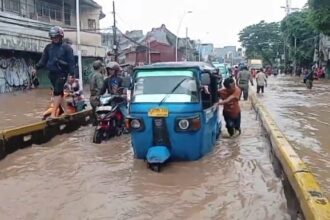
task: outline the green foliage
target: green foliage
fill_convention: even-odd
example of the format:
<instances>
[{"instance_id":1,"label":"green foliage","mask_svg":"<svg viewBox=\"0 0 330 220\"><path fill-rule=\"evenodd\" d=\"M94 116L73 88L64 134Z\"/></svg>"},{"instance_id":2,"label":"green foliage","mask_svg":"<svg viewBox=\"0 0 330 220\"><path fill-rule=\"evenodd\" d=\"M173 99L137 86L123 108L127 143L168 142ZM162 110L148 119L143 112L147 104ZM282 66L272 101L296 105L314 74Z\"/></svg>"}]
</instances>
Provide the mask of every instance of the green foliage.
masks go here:
<instances>
[{"instance_id":1,"label":"green foliage","mask_svg":"<svg viewBox=\"0 0 330 220\"><path fill-rule=\"evenodd\" d=\"M268 23L262 21L257 24L251 25L243 29L239 34L239 40L242 44L242 46L246 48L246 55L248 59L258 58L263 60L265 64L272 65L277 57L278 58L281 53L283 53L283 43L280 28L280 24L276 22Z\"/></svg>"},{"instance_id":2,"label":"green foliage","mask_svg":"<svg viewBox=\"0 0 330 220\"><path fill-rule=\"evenodd\" d=\"M300 12L295 12L291 14L282 20L281 25L281 30L283 33L284 37L287 41L291 54L292 58L296 58L298 64L309 66L313 61L314 49L318 34L312 25L310 24L308 19L309 15L309 11L304 11ZM295 45L295 39L296 41L296 48Z\"/></svg>"},{"instance_id":3,"label":"green foliage","mask_svg":"<svg viewBox=\"0 0 330 220\"><path fill-rule=\"evenodd\" d=\"M309 0L309 6L310 10L309 19L315 28L319 30L321 32L325 34L330 36L330 1L328 0Z\"/></svg>"}]
</instances>

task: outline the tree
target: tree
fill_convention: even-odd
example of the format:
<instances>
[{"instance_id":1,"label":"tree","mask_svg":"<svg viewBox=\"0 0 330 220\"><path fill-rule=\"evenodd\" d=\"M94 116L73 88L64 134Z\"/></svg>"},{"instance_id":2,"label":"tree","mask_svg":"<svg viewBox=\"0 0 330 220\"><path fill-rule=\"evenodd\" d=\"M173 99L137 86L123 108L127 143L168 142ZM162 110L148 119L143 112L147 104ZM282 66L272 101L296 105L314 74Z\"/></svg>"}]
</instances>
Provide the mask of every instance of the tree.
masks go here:
<instances>
[{"instance_id":1,"label":"tree","mask_svg":"<svg viewBox=\"0 0 330 220\"><path fill-rule=\"evenodd\" d=\"M243 29L239 34L239 40L242 44L242 46L246 48L246 58L251 59L256 58L261 59L267 64L272 65L276 58L282 53L283 49L283 43L281 34L280 29L280 24L276 22L268 23L262 21L257 24L251 25Z\"/></svg>"},{"instance_id":2,"label":"tree","mask_svg":"<svg viewBox=\"0 0 330 220\"><path fill-rule=\"evenodd\" d=\"M309 0L308 2L310 10L310 20L314 27L323 33L330 36L330 4L329 0Z\"/></svg>"},{"instance_id":3,"label":"tree","mask_svg":"<svg viewBox=\"0 0 330 220\"><path fill-rule=\"evenodd\" d=\"M309 19L309 10L304 10L304 11L292 13L283 19L281 23L281 30L283 33L285 40L286 38L292 56L297 62L301 66L309 66L312 64L313 60L315 46L317 39L318 34L314 27L310 24Z\"/></svg>"}]
</instances>

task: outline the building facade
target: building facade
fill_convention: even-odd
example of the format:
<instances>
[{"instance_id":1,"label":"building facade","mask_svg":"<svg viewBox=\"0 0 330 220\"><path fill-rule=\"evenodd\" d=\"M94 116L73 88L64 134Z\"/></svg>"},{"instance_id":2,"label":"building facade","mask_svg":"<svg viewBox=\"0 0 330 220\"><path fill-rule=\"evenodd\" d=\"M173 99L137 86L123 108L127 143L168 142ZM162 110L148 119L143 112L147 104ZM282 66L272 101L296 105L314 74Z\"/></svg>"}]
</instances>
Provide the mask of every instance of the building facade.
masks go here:
<instances>
[{"instance_id":1,"label":"building facade","mask_svg":"<svg viewBox=\"0 0 330 220\"><path fill-rule=\"evenodd\" d=\"M65 29L65 37L71 42L75 55L77 54L76 10L75 0L0 0L0 67L0 93L6 92L10 91L16 87L25 86L31 84L31 70L40 57L45 47L50 41L48 34L49 28L57 24ZM101 46L101 35L99 32L99 21L104 17L101 6L91 0L80 0L80 13L81 43L80 47L82 51L83 61L98 57L104 57L105 53L105 49ZM45 71L40 71L38 74L42 86L49 86L49 84ZM91 69L83 66L83 70Z\"/></svg>"}]
</instances>

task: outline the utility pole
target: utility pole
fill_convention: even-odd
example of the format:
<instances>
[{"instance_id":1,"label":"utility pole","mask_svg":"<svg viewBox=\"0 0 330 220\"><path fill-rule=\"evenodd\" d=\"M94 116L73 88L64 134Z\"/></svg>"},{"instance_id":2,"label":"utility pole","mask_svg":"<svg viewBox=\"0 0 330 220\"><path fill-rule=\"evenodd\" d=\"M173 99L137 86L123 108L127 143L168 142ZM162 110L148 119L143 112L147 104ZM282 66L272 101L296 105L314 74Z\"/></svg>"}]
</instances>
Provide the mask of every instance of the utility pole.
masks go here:
<instances>
[{"instance_id":1,"label":"utility pole","mask_svg":"<svg viewBox=\"0 0 330 220\"><path fill-rule=\"evenodd\" d=\"M298 8L292 8L292 0L286 0L286 6L282 6L281 8L285 9L286 15L287 17L292 11L296 11L300 9ZM284 38L284 64L286 67L286 63L287 57L286 50L287 38Z\"/></svg>"},{"instance_id":2,"label":"utility pole","mask_svg":"<svg viewBox=\"0 0 330 220\"><path fill-rule=\"evenodd\" d=\"M117 35L116 20L115 2L114 0L113 2L113 17L114 21L113 28L113 47L115 56L115 60L117 63L118 59L118 50Z\"/></svg>"},{"instance_id":3,"label":"utility pole","mask_svg":"<svg viewBox=\"0 0 330 220\"><path fill-rule=\"evenodd\" d=\"M80 4L79 0L76 0L76 17L77 35L77 49L78 63L79 79L79 83L81 87L82 92L83 90L83 84L82 67L82 55L80 46L81 42L80 35Z\"/></svg>"},{"instance_id":4,"label":"utility pole","mask_svg":"<svg viewBox=\"0 0 330 220\"><path fill-rule=\"evenodd\" d=\"M186 44L185 51L186 61L188 61L189 60L188 55L188 27L186 27Z\"/></svg>"},{"instance_id":5,"label":"utility pole","mask_svg":"<svg viewBox=\"0 0 330 220\"><path fill-rule=\"evenodd\" d=\"M297 39L295 35L294 38L294 66L293 73L295 74L296 73L297 65L297 57L296 59L297 51Z\"/></svg>"}]
</instances>

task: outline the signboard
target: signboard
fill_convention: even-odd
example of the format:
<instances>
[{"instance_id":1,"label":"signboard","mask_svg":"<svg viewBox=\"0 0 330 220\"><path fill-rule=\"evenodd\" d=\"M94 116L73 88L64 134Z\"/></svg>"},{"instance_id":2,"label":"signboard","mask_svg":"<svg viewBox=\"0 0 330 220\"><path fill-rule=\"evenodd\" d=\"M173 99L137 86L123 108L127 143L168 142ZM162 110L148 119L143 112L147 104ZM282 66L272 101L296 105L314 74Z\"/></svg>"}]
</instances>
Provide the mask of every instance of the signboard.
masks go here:
<instances>
[{"instance_id":1,"label":"signboard","mask_svg":"<svg viewBox=\"0 0 330 220\"><path fill-rule=\"evenodd\" d=\"M42 53L45 47L50 41L46 40L37 39L24 37L9 35L3 34L5 35L0 34L0 48L3 49L18 50L23 51L34 52L38 52Z\"/></svg>"}]
</instances>

